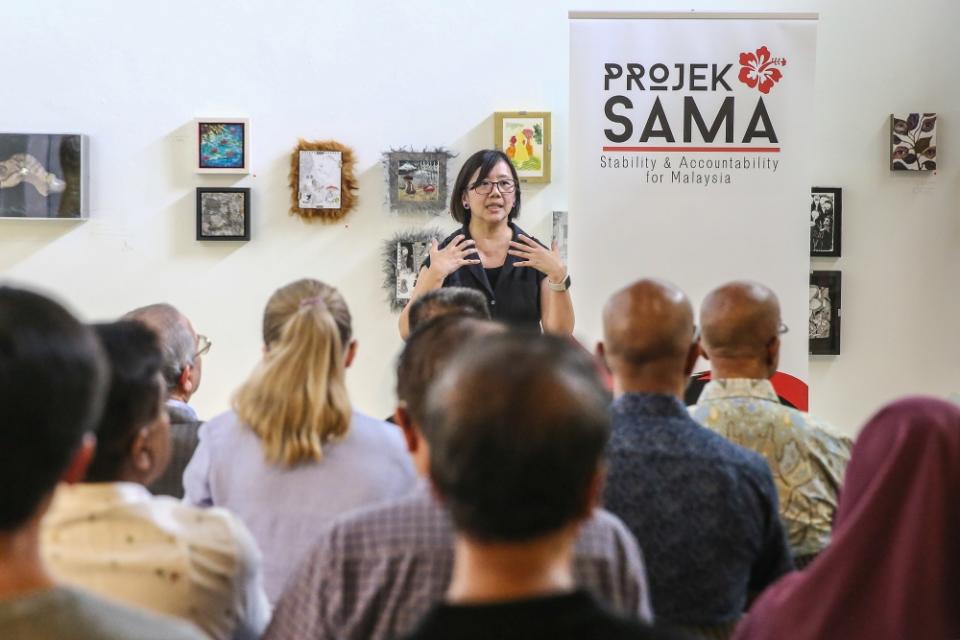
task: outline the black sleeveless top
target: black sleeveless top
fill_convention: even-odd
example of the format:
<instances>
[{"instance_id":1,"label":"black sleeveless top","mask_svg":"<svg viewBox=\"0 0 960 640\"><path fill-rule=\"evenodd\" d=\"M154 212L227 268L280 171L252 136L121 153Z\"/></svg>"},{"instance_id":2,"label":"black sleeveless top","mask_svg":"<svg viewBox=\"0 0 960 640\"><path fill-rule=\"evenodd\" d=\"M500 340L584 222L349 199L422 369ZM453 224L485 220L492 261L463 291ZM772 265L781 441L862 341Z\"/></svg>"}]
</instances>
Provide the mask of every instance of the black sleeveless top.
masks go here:
<instances>
[{"instance_id":1,"label":"black sleeveless top","mask_svg":"<svg viewBox=\"0 0 960 640\"><path fill-rule=\"evenodd\" d=\"M513 267L514 263L523 259L508 254L504 263L492 283L482 265L465 265L446 277L443 287L456 286L474 288L486 296L492 318L512 325L539 331L541 318L540 291L541 282L546 275L532 267ZM452 233L439 244L439 248L444 248L458 235L462 234L469 240L471 236L466 225ZM518 240L519 234L529 237L543 246L538 240L510 222L514 242ZM428 256L422 266L429 267L430 261Z\"/></svg>"}]
</instances>

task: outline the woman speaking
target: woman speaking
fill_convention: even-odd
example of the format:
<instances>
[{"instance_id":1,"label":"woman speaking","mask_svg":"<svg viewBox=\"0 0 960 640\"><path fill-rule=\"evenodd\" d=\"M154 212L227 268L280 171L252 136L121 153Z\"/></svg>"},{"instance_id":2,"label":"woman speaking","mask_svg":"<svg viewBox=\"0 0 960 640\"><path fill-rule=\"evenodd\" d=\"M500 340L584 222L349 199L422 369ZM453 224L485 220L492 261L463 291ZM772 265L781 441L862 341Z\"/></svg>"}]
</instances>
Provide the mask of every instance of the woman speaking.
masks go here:
<instances>
[{"instance_id":1,"label":"woman speaking","mask_svg":"<svg viewBox=\"0 0 960 640\"><path fill-rule=\"evenodd\" d=\"M481 150L469 157L459 172L451 197L451 214L463 226L441 242L433 241L429 256L421 266L410 302L426 292L445 286L458 286L476 289L485 294L493 318L515 326L538 329L557 334L571 334L574 326L574 312L569 292L570 278L556 248L552 251L512 222L520 213L521 197L517 172L507 156L498 150ZM400 334L407 338L409 302L400 315Z\"/></svg>"}]
</instances>

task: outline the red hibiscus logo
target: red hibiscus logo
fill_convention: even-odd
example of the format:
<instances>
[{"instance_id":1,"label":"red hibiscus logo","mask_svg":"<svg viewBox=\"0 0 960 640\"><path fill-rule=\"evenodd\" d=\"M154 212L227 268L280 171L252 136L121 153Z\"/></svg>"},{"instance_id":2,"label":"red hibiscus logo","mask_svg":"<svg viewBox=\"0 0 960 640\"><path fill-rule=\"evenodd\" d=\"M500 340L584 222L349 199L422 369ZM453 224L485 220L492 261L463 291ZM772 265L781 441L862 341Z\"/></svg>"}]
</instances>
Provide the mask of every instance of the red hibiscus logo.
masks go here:
<instances>
[{"instance_id":1,"label":"red hibiscus logo","mask_svg":"<svg viewBox=\"0 0 960 640\"><path fill-rule=\"evenodd\" d=\"M786 58L772 58L767 46L762 46L754 52L741 52L739 58L741 68L738 79L751 88L758 88L761 93L768 94L773 86L784 76L778 67L784 67L787 63Z\"/></svg>"}]
</instances>

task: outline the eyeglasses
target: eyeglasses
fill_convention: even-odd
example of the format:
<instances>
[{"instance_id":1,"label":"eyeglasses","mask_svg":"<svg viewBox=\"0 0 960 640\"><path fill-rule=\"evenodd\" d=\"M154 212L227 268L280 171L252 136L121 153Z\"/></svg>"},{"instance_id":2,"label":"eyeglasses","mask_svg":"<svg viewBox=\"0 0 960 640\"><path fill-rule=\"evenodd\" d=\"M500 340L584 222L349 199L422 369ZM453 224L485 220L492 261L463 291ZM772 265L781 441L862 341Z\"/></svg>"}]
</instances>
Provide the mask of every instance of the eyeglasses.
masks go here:
<instances>
[{"instance_id":1,"label":"eyeglasses","mask_svg":"<svg viewBox=\"0 0 960 640\"><path fill-rule=\"evenodd\" d=\"M470 188L480 195L489 195L492 191L495 184L497 186L499 193L511 193L515 191L516 187L516 182L510 179L502 179L498 181L482 180L473 184Z\"/></svg>"},{"instance_id":2,"label":"eyeglasses","mask_svg":"<svg viewBox=\"0 0 960 640\"><path fill-rule=\"evenodd\" d=\"M693 324L693 336L691 342L692 344L698 342L701 336L700 328L697 324Z\"/></svg>"},{"instance_id":3,"label":"eyeglasses","mask_svg":"<svg viewBox=\"0 0 960 640\"><path fill-rule=\"evenodd\" d=\"M204 355L209 352L212 346L212 341L207 337L201 334L197 334L197 351L194 357Z\"/></svg>"},{"instance_id":4,"label":"eyeglasses","mask_svg":"<svg viewBox=\"0 0 960 640\"><path fill-rule=\"evenodd\" d=\"M780 335L786 334L789 330L789 328L786 324L781 321L778 326L777 332L779 336Z\"/></svg>"}]
</instances>

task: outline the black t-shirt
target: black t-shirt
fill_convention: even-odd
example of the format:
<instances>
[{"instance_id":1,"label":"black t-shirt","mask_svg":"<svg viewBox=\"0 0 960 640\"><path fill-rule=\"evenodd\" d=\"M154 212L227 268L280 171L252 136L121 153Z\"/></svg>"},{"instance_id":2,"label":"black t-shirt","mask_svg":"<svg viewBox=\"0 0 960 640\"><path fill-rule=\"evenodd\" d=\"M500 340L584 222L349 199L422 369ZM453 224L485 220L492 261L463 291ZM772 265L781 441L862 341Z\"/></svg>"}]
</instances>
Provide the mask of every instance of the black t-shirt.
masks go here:
<instances>
[{"instance_id":1,"label":"black t-shirt","mask_svg":"<svg viewBox=\"0 0 960 640\"><path fill-rule=\"evenodd\" d=\"M503 603L470 605L439 604L430 611L406 640L656 640L678 640L685 637L616 616L602 608L587 591L579 590L571 593L527 599Z\"/></svg>"},{"instance_id":2,"label":"black t-shirt","mask_svg":"<svg viewBox=\"0 0 960 640\"><path fill-rule=\"evenodd\" d=\"M458 286L476 289L485 295L493 319L516 326L539 331L541 318L540 285L546 275L532 267L513 267L514 263L523 259L508 254L495 283L491 283L482 265L466 265L446 277L443 287ZM439 244L440 249L446 247L456 236L461 234L470 239L469 227L465 226L452 233ZM511 222L514 241L518 241L519 233L538 241ZM422 267L430 267L429 255L423 263Z\"/></svg>"}]
</instances>

